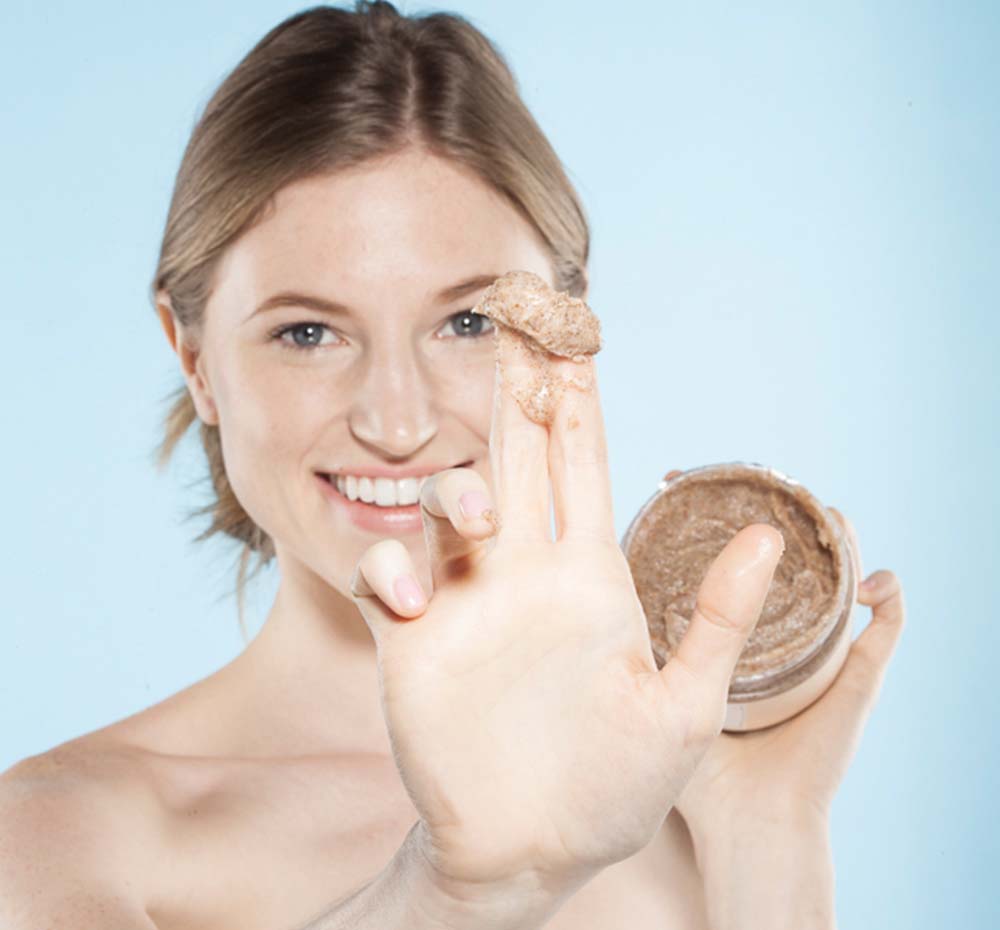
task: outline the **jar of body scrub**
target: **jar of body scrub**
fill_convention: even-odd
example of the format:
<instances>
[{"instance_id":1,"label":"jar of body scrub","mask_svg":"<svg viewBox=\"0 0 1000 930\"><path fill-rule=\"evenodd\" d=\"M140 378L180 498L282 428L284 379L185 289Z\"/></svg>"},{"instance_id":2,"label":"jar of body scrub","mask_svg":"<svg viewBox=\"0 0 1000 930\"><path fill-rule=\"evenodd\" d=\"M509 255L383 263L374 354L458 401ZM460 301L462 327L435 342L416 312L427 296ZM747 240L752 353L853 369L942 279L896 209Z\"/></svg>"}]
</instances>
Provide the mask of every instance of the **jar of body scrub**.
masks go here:
<instances>
[{"instance_id":1,"label":"jar of body scrub","mask_svg":"<svg viewBox=\"0 0 1000 930\"><path fill-rule=\"evenodd\" d=\"M764 728L790 718L818 699L836 678L846 658L851 639L851 616L857 585L848 541L835 518L803 485L776 470L757 463L735 462L698 467L664 480L634 518L621 541L646 616L655 661L661 669L683 637L694 609L697 591L712 562L738 530L752 523L769 523L781 532L786 543L757 623L740 656L730 682L724 731L744 731Z\"/></svg>"}]
</instances>

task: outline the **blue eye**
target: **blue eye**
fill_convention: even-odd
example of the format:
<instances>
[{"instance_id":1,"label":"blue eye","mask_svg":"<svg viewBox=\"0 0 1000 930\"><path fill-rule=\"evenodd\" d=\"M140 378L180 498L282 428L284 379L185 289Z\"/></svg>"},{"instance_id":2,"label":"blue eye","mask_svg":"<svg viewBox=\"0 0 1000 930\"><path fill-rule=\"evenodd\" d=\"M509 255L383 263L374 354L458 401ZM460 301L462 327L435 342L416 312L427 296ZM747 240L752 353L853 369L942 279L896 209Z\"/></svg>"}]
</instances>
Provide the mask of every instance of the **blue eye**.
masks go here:
<instances>
[{"instance_id":1,"label":"blue eye","mask_svg":"<svg viewBox=\"0 0 1000 930\"><path fill-rule=\"evenodd\" d=\"M280 341L284 347L297 351L313 350L322 346L320 340L324 331L334 332L326 324L309 321L304 321L279 327L270 334L272 339ZM452 326L456 335L475 338L489 334L493 331L492 322L485 315L466 310L452 315L445 325ZM286 334L291 334L291 340L285 338Z\"/></svg>"},{"instance_id":2,"label":"blue eye","mask_svg":"<svg viewBox=\"0 0 1000 930\"><path fill-rule=\"evenodd\" d=\"M455 323L455 331L462 336L478 337L492 332L492 323L487 316L467 310L458 312L449 318L448 324ZM484 329L484 324L489 324L489 329Z\"/></svg>"},{"instance_id":3,"label":"blue eye","mask_svg":"<svg viewBox=\"0 0 1000 930\"><path fill-rule=\"evenodd\" d=\"M302 342L294 338L291 343L283 338L286 333L305 333L307 340L312 339L314 335L321 335L323 330L329 330L328 326L324 324L310 321L297 323L282 327L272 332L271 337L282 342L284 346L296 350L309 350L319 347L321 343L314 341Z\"/></svg>"}]
</instances>

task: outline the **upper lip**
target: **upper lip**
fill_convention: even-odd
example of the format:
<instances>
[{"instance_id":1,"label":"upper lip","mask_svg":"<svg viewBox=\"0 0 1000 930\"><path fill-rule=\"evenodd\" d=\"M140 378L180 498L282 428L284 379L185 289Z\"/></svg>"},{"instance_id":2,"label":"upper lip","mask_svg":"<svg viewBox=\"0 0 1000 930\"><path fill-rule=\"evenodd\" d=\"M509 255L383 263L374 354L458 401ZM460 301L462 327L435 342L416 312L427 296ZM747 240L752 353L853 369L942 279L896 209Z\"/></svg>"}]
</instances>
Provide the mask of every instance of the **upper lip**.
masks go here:
<instances>
[{"instance_id":1,"label":"upper lip","mask_svg":"<svg viewBox=\"0 0 1000 930\"><path fill-rule=\"evenodd\" d=\"M321 473L328 475L349 475L401 479L411 477L424 477L450 468L459 467L471 464L471 459L457 464L448 464L421 466L397 467L382 465L371 465L339 468L333 471L325 471Z\"/></svg>"}]
</instances>

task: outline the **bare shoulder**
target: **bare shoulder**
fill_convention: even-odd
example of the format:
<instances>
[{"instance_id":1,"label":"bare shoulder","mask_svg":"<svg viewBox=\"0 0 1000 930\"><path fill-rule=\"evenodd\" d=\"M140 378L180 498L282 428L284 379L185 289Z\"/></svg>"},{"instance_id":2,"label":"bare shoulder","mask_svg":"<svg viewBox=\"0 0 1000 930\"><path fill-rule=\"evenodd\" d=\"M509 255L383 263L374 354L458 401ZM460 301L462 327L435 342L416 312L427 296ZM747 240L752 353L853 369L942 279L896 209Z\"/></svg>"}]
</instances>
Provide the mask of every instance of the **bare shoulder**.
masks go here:
<instances>
[{"instance_id":1,"label":"bare shoulder","mask_svg":"<svg viewBox=\"0 0 1000 930\"><path fill-rule=\"evenodd\" d=\"M155 927L143 907L144 890L135 883L152 851L148 843L150 818L143 816L152 802L136 756L123 747L81 738L19 762L0 775L0 926L16 930L46 926L85 926L98 930L114 927L123 930L148 930Z\"/></svg>"}]
</instances>

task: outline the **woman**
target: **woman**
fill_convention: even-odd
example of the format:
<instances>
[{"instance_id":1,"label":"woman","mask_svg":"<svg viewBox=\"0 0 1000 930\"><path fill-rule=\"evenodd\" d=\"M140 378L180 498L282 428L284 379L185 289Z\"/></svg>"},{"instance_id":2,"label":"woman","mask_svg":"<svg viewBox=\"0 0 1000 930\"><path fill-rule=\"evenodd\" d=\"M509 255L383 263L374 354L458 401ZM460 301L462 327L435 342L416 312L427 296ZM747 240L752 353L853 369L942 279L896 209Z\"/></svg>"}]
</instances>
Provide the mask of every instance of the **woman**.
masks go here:
<instances>
[{"instance_id":1,"label":"woman","mask_svg":"<svg viewBox=\"0 0 1000 930\"><path fill-rule=\"evenodd\" d=\"M279 563L280 590L260 632L241 655L213 675L140 713L23 761L4 774L0 796L0 925L17 928L59 925L118 929L395 927L833 927L833 890L827 831L830 800L853 753L903 623L902 593L892 572L877 571L857 595L874 613L831 691L792 721L751 735L720 735L729 675L759 613L784 543L775 528L756 523L739 531L710 568L677 660L656 671L641 608L615 535L598 393L568 391L549 430L525 417L511 393L523 373L511 357L498 381L490 322L470 309L487 285L508 269L532 270L559 290L585 296L589 232L578 199L494 47L461 17L403 18L388 3L361 4L353 12L319 6L285 20L258 44L219 88L196 127L179 171L154 283L157 312L185 379L168 419L163 459L197 418L216 494L206 536L222 532L243 542L239 589L251 554ZM550 478L557 536L550 535Z\"/></svg>"}]
</instances>

